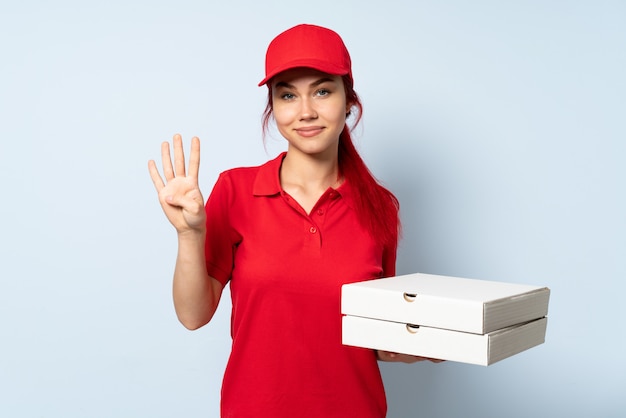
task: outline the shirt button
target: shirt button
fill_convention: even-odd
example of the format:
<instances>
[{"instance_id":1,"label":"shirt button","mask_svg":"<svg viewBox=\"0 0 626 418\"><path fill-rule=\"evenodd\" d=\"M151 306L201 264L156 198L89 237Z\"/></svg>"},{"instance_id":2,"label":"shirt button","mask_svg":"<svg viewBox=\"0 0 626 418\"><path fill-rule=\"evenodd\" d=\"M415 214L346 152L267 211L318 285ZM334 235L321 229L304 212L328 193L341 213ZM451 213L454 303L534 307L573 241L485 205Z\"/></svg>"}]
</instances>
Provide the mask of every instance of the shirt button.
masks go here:
<instances>
[{"instance_id":1,"label":"shirt button","mask_svg":"<svg viewBox=\"0 0 626 418\"><path fill-rule=\"evenodd\" d=\"M310 231L310 233L314 234L318 231L317 230L316 228L312 226L309 231Z\"/></svg>"},{"instance_id":2,"label":"shirt button","mask_svg":"<svg viewBox=\"0 0 626 418\"><path fill-rule=\"evenodd\" d=\"M317 214L317 215L322 216L324 215L324 210L320 209L318 209Z\"/></svg>"}]
</instances>

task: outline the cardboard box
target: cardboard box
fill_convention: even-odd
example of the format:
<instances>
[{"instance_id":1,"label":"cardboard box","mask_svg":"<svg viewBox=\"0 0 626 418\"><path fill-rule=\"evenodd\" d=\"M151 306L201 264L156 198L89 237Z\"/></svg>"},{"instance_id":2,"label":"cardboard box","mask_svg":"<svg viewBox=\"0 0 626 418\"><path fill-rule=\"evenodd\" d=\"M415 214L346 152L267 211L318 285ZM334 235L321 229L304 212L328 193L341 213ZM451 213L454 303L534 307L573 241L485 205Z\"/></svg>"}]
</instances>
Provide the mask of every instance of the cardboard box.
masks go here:
<instances>
[{"instance_id":1,"label":"cardboard box","mask_svg":"<svg viewBox=\"0 0 626 418\"><path fill-rule=\"evenodd\" d=\"M523 324L509 327L486 334L474 334L427 327L419 327L401 323L350 316L343 316L343 344L361 347L439 359L487 366L503 359L519 353L544 342L547 322L547 317Z\"/></svg>"},{"instance_id":2,"label":"cardboard box","mask_svg":"<svg viewBox=\"0 0 626 418\"><path fill-rule=\"evenodd\" d=\"M544 342L550 290L545 287L424 274L412 274L389 278L349 284L342 287L343 344L408 354L483 365L488 365Z\"/></svg>"}]
</instances>

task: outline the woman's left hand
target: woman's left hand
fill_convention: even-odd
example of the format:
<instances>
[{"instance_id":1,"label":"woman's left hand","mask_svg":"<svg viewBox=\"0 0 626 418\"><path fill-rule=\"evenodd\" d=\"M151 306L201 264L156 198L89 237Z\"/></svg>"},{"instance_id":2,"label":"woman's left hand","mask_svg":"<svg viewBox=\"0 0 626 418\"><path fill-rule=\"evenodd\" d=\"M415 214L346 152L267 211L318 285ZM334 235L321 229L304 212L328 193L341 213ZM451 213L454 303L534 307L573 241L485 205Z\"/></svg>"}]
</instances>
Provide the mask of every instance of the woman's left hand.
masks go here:
<instances>
[{"instance_id":1,"label":"woman's left hand","mask_svg":"<svg viewBox=\"0 0 626 418\"><path fill-rule=\"evenodd\" d=\"M378 360L383 361L390 362L394 362L413 363L423 361L429 361L435 363L439 363L445 361L445 360L436 359L424 357L410 355L391 352L379 350L376 351Z\"/></svg>"}]
</instances>

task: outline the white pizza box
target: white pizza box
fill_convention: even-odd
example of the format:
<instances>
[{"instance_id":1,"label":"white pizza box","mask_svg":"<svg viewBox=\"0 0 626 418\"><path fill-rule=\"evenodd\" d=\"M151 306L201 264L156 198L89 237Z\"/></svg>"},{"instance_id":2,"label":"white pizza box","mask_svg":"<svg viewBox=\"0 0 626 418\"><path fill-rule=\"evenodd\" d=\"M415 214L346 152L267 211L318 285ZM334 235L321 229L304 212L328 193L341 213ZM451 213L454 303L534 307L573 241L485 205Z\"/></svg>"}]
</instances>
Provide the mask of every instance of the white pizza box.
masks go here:
<instances>
[{"instance_id":1,"label":"white pizza box","mask_svg":"<svg viewBox=\"0 0 626 418\"><path fill-rule=\"evenodd\" d=\"M342 314L347 315L456 331L478 334L487 334L493 331L545 317L547 315L550 290L546 287L417 273L342 285L341 306Z\"/></svg>"},{"instance_id":2,"label":"white pizza box","mask_svg":"<svg viewBox=\"0 0 626 418\"><path fill-rule=\"evenodd\" d=\"M475 334L373 319L354 316L343 316L342 321L342 343L347 345L459 362L487 366L540 344L544 343L547 321L546 317L522 324L511 326L485 334Z\"/></svg>"}]
</instances>

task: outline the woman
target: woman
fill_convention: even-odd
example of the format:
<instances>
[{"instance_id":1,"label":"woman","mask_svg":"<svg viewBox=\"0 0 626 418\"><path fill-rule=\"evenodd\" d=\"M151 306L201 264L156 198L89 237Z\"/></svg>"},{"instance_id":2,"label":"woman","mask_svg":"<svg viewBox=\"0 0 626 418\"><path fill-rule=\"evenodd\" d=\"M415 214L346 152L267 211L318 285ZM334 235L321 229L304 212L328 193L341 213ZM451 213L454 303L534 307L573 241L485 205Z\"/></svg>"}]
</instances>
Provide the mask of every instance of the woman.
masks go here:
<instances>
[{"instance_id":1,"label":"woman","mask_svg":"<svg viewBox=\"0 0 626 418\"><path fill-rule=\"evenodd\" d=\"M232 350L223 380L221 408L223 417L385 417L386 411L385 393L376 360L413 362L424 359L341 345L340 289L342 284L394 275L399 224L397 199L374 179L354 148L346 120L353 112L357 124L361 114L361 103L353 88L350 57L339 35L328 29L311 25L298 25L278 35L269 45L266 57L266 76L259 85L268 86L268 102L264 117L265 129L272 118L288 145L287 152L259 167L235 168L221 174L203 210L203 198L198 186L200 143L193 137L189 165L186 172L181 137L174 136L174 164L171 159L168 142L162 145L164 182L152 160L148 165L164 211L178 233L178 253L174 276L174 298L176 313L185 327L196 330L210 321L218 305L223 287L230 281L232 301Z\"/></svg>"}]
</instances>

